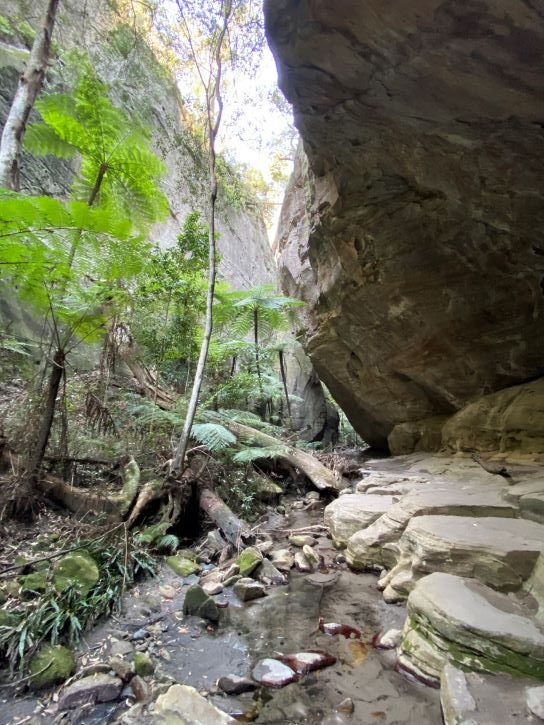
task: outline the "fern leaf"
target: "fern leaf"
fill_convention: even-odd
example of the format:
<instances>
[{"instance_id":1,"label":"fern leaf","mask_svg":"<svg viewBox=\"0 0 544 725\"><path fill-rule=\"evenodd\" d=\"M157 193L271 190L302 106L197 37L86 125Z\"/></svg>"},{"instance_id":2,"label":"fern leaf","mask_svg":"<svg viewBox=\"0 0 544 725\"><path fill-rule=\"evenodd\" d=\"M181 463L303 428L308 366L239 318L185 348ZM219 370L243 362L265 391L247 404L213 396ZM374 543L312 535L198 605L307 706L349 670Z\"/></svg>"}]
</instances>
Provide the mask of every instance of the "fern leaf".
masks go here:
<instances>
[{"instance_id":1,"label":"fern leaf","mask_svg":"<svg viewBox=\"0 0 544 725\"><path fill-rule=\"evenodd\" d=\"M259 447L251 447L245 448L239 451L233 456L233 460L238 463L249 463L261 459L273 459L286 454L286 447L281 445L273 445L275 446Z\"/></svg>"},{"instance_id":2,"label":"fern leaf","mask_svg":"<svg viewBox=\"0 0 544 725\"><path fill-rule=\"evenodd\" d=\"M227 448L236 443L236 437L222 425L215 423L197 423L192 425L191 433L191 437L207 447L211 451L219 451Z\"/></svg>"}]
</instances>

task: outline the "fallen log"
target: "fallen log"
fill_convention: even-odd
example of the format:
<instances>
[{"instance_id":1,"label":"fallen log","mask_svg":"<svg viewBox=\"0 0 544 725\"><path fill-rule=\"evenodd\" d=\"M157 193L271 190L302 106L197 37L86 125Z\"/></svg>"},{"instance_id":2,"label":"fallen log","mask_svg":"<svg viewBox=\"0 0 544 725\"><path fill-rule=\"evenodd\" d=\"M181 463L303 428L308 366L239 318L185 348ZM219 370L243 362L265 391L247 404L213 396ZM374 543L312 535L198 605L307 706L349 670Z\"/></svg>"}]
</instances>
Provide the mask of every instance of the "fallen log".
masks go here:
<instances>
[{"instance_id":1,"label":"fallen log","mask_svg":"<svg viewBox=\"0 0 544 725\"><path fill-rule=\"evenodd\" d=\"M268 434L253 428L227 419L220 418L221 425L231 431L238 439L264 447L274 446L278 448L277 458L299 469L318 490L339 492L350 485L341 475L327 468L312 454L284 443Z\"/></svg>"},{"instance_id":2,"label":"fallen log","mask_svg":"<svg viewBox=\"0 0 544 725\"><path fill-rule=\"evenodd\" d=\"M252 537L248 524L236 516L222 499L219 498L215 492L206 487L202 487L199 492L199 503L200 507L212 520L219 528L228 542L239 548L241 544L249 544Z\"/></svg>"}]
</instances>

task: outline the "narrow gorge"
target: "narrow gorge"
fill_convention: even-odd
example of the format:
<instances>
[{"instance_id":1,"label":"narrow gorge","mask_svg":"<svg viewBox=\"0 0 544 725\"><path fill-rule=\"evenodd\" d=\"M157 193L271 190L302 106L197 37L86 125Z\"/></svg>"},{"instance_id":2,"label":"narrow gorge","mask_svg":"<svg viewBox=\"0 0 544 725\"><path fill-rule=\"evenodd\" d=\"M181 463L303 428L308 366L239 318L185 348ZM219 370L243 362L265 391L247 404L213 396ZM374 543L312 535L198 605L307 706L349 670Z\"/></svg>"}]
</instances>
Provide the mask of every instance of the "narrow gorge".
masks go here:
<instances>
[{"instance_id":1,"label":"narrow gorge","mask_svg":"<svg viewBox=\"0 0 544 725\"><path fill-rule=\"evenodd\" d=\"M544 722L544 414L544 8L535 0L338 0L192 1L60 0L49 64L23 147L20 188L0 191L0 490L0 723L209 725L244 722L290 725L515 725ZM0 121L6 122L48 2L0 0ZM26 488L40 420L52 396L51 426L31 488ZM96 208L85 177L111 128L121 126L100 166ZM18 519L6 503L28 494L31 513ZM204 358L204 375L189 425L190 392ZM47 398L46 371L61 366L59 389ZM188 424L189 443L176 470L179 436ZM115 155L134 137L138 144L125 158ZM110 170L122 183L99 187ZM210 268L219 278L210 295Z\"/></svg>"}]
</instances>

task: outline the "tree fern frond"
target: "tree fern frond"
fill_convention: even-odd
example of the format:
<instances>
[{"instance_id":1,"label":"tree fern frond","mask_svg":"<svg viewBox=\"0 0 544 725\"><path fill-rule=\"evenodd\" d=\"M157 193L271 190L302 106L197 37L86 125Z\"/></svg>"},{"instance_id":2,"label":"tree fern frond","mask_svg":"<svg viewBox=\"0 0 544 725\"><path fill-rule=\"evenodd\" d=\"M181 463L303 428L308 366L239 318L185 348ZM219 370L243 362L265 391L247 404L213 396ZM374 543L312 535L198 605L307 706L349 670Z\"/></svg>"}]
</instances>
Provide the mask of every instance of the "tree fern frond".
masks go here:
<instances>
[{"instance_id":1,"label":"tree fern frond","mask_svg":"<svg viewBox=\"0 0 544 725\"><path fill-rule=\"evenodd\" d=\"M236 437L222 425L215 423L195 423L192 427L190 436L206 447L211 451L219 451L227 448L236 443Z\"/></svg>"},{"instance_id":2,"label":"tree fern frond","mask_svg":"<svg viewBox=\"0 0 544 725\"><path fill-rule=\"evenodd\" d=\"M274 445L276 446L262 447L251 447L245 448L239 451L233 456L233 460L238 463L249 463L261 459L273 459L278 457L284 455L286 451L286 447L281 445Z\"/></svg>"},{"instance_id":3,"label":"tree fern frond","mask_svg":"<svg viewBox=\"0 0 544 725\"><path fill-rule=\"evenodd\" d=\"M77 152L77 147L63 139L59 135L52 127L37 123L28 125L24 140L24 145L27 151L35 155L40 156L52 155L61 158L71 158L75 156Z\"/></svg>"}]
</instances>

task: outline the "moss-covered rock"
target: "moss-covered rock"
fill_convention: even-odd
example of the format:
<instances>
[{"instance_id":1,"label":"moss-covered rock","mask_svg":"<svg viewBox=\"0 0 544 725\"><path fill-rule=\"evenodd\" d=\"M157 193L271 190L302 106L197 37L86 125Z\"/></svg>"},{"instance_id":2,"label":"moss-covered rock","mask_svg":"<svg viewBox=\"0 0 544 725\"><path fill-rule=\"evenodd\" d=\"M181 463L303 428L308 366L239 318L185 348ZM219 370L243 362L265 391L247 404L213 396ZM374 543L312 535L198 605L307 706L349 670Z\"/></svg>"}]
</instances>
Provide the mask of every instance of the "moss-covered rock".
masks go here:
<instances>
[{"instance_id":1,"label":"moss-covered rock","mask_svg":"<svg viewBox=\"0 0 544 725\"><path fill-rule=\"evenodd\" d=\"M35 572L19 577L20 590L23 595L29 595L42 593L46 591L48 586L48 580L46 574L39 572Z\"/></svg>"},{"instance_id":2,"label":"moss-covered rock","mask_svg":"<svg viewBox=\"0 0 544 725\"><path fill-rule=\"evenodd\" d=\"M38 688L51 686L65 680L72 675L75 670L75 659L71 650L64 646L60 645L43 645L40 649L31 659L29 665L29 673L32 675L31 682L32 687Z\"/></svg>"},{"instance_id":3,"label":"moss-covered rock","mask_svg":"<svg viewBox=\"0 0 544 725\"><path fill-rule=\"evenodd\" d=\"M155 669L155 665L152 658L146 653L141 652L137 652L134 656L134 667L135 673L141 677L152 675Z\"/></svg>"},{"instance_id":4,"label":"moss-covered rock","mask_svg":"<svg viewBox=\"0 0 544 725\"><path fill-rule=\"evenodd\" d=\"M80 551L70 553L59 561L54 568L53 574L55 587L58 591L63 591L72 586L77 587L84 596L97 582L99 578L99 572L97 564L87 551Z\"/></svg>"},{"instance_id":5,"label":"moss-covered rock","mask_svg":"<svg viewBox=\"0 0 544 725\"><path fill-rule=\"evenodd\" d=\"M182 556L174 555L165 558L167 565L177 574L183 577L189 576L197 571L199 567L196 562Z\"/></svg>"},{"instance_id":6,"label":"moss-covered rock","mask_svg":"<svg viewBox=\"0 0 544 725\"><path fill-rule=\"evenodd\" d=\"M235 561L239 568L240 576L245 577L249 576L263 560L263 555L259 550L253 547L248 547L238 555Z\"/></svg>"},{"instance_id":7,"label":"moss-covered rock","mask_svg":"<svg viewBox=\"0 0 544 725\"><path fill-rule=\"evenodd\" d=\"M9 626L14 626L17 620L15 616L11 613L4 609L0 609L0 627Z\"/></svg>"}]
</instances>

